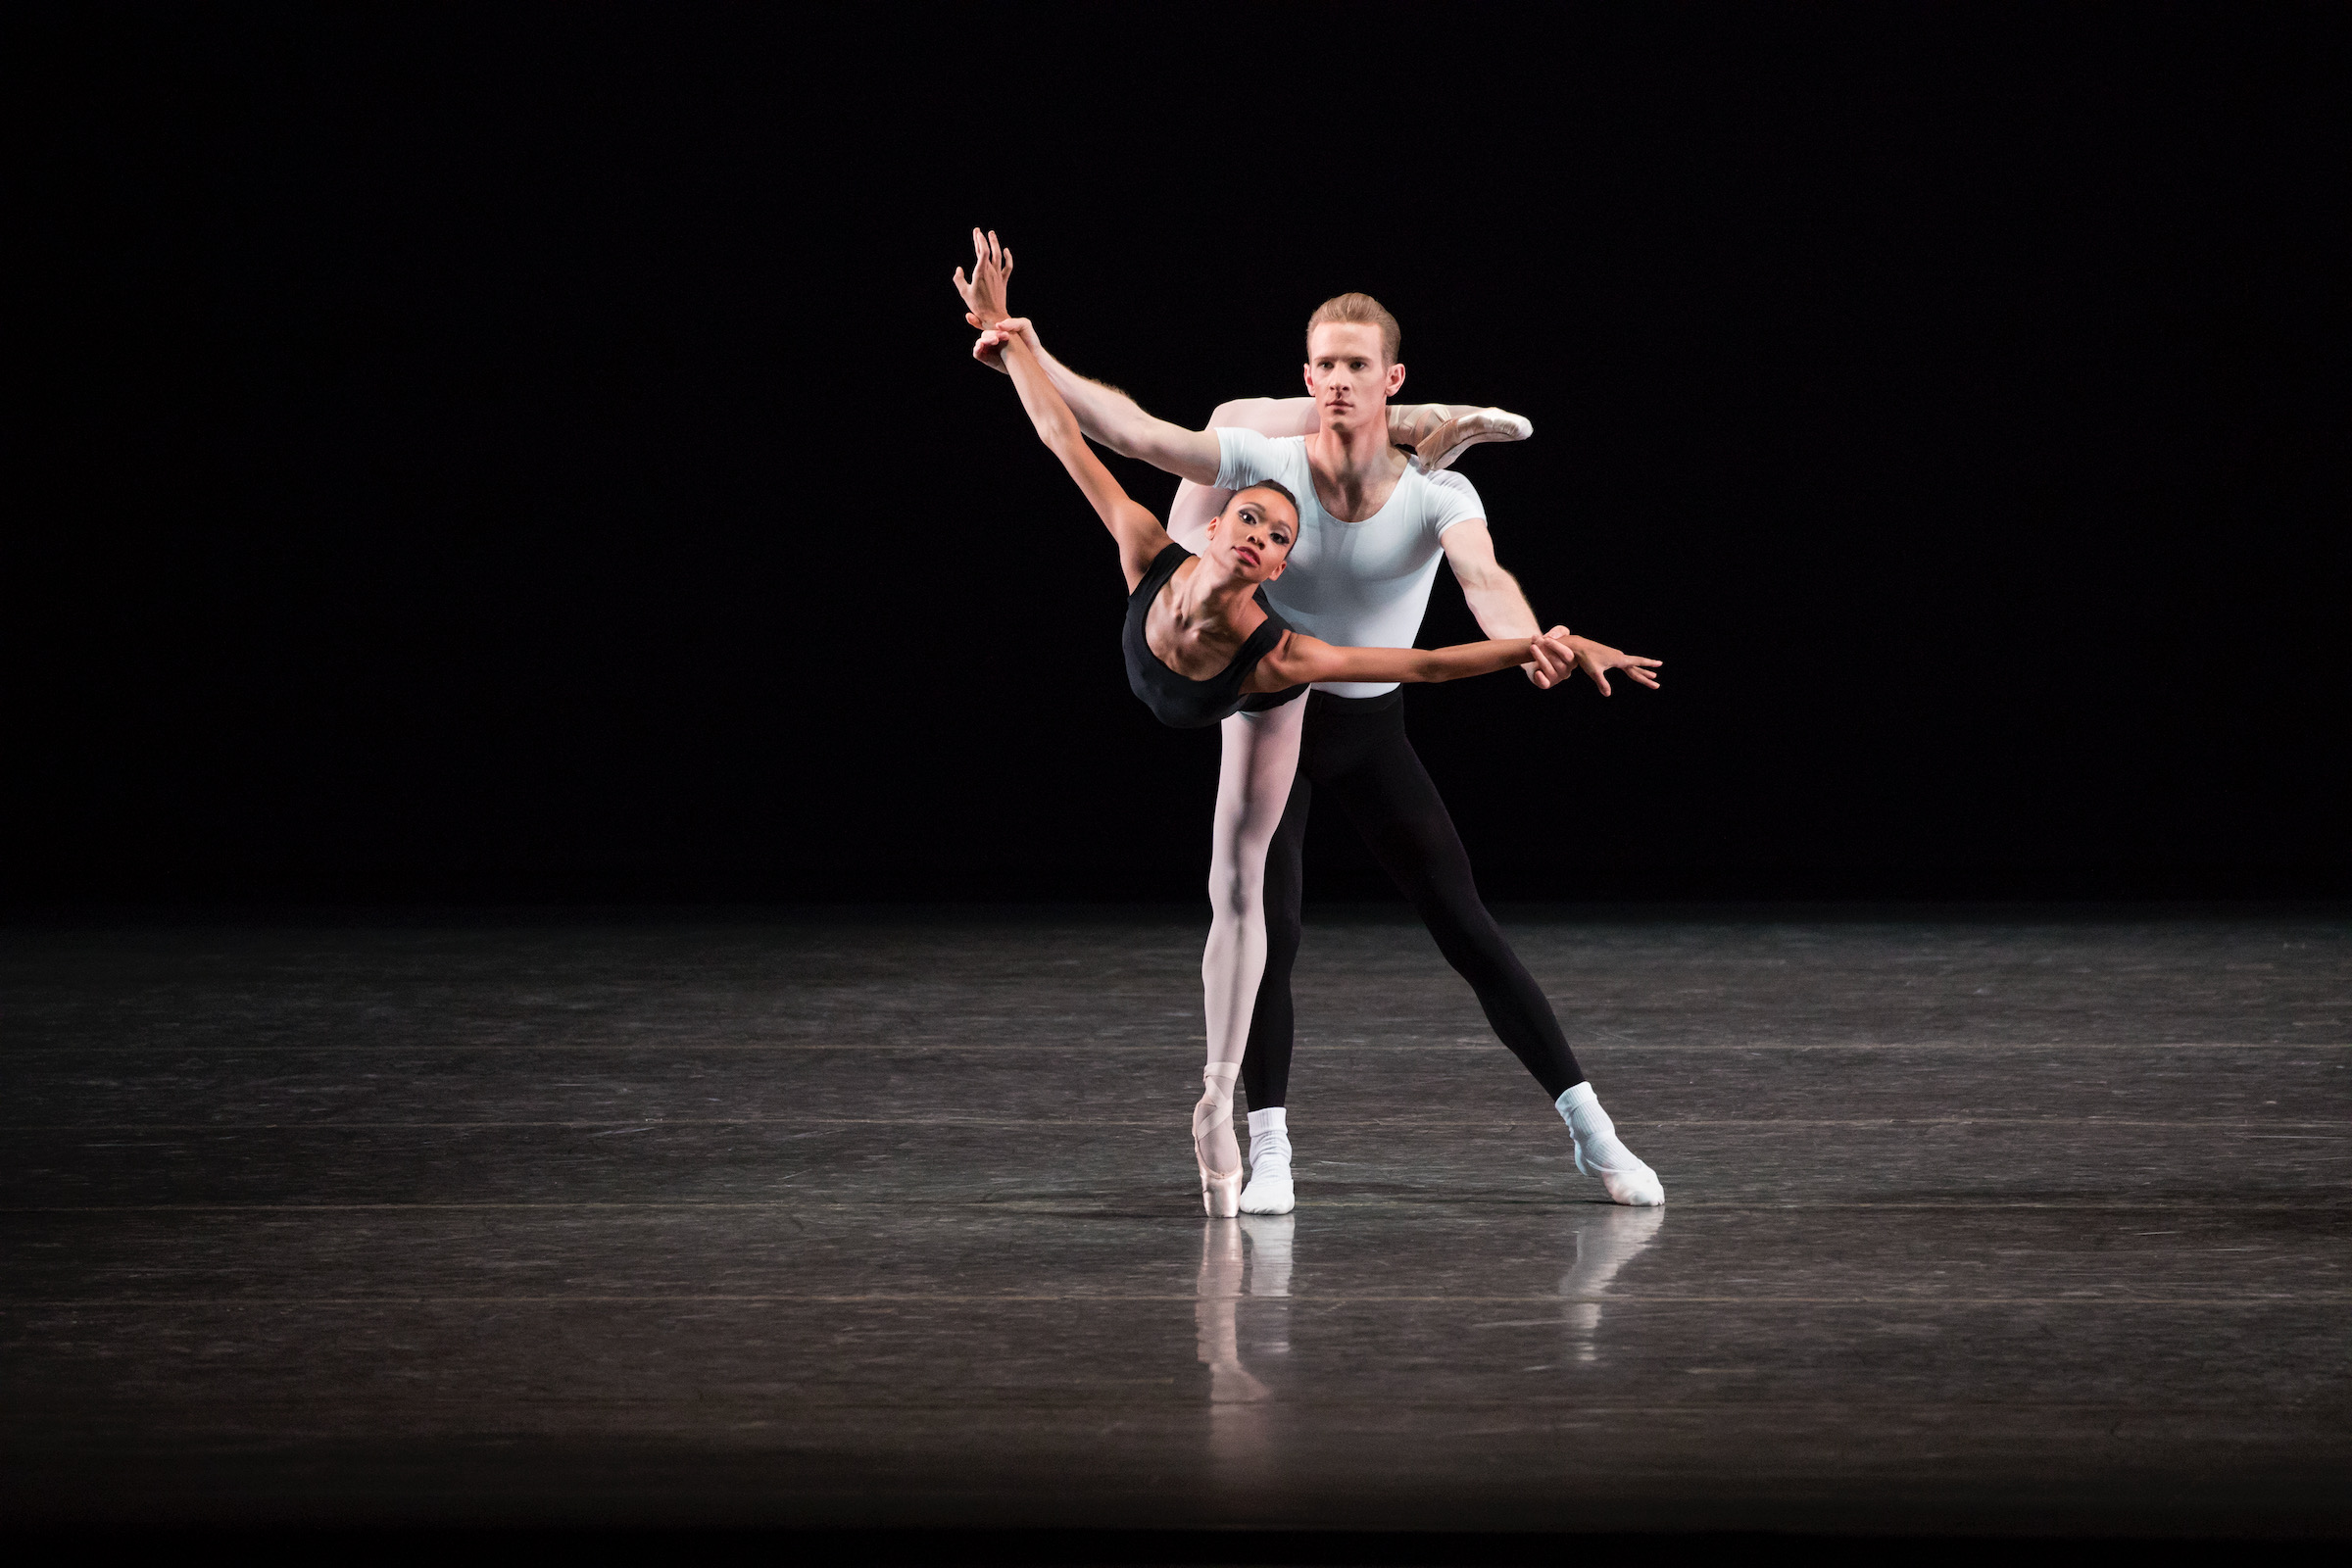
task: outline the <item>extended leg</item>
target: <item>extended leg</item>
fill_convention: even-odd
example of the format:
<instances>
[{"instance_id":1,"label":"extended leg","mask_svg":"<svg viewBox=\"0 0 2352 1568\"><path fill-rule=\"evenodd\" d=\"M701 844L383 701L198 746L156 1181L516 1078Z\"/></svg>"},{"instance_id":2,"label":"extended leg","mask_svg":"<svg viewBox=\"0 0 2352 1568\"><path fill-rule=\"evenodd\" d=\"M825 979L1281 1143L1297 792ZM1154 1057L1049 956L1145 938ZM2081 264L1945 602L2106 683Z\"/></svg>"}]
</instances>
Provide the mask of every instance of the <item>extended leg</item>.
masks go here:
<instances>
[{"instance_id":1,"label":"extended leg","mask_svg":"<svg viewBox=\"0 0 2352 1568\"><path fill-rule=\"evenodd\" d=\"M1403 734L1400 717L1391 712L1396 728L1368 751L1361 764L1332 783L1332 791L1379 861L1417 909L1447 961L1469 982L1497 1035L1553 1099L1585 1080L1546 999L1519 960L1478 896L1467 856L1443 802Z\"/></svg>"},{"instance_id":2,"label":"extended leg","mask_svg":"<svg viewBox=\"0 0 2352 1568\"><path fill-rule=\"evenodd\" d=\"M1262 712L1233 714L1223 721L1220 780L1213 825L1209 891L1213 920L1201 962L1206 1032L1205 1092L1195 1113L1195 1138L1205 1201L1211 1215L1233 1215L1245 1173L1232 1126L1232 1095L1249 1038L1250 1017L1265 963L1266 938L1263 886L1268 848L1286 808L1297 763L1304 704L1301 699Z\"/></svg>"},{"instance_id":3,"label":"extended leg","mask_svg":"<svg viewBox=\"0 0 2352 1568\"><path fill-rule=\"evenodd\" d=\"M1478 896L1464 850L1442 801L1403 733L1400 707L1381 715L1393 722L1366 745L1358 764L1331 782L1331 788L1374 854L1415 906L1448 962L1471 984L1494 1030L1542 1084L1572 1132L1579 1172L1600 1179L1613 1201L1639 1207L1663 1202L1662 1185L1652 1170L1624 1147L1571 1053L1547 1001L1511 949Z\"/></svg>"}]
</instances>

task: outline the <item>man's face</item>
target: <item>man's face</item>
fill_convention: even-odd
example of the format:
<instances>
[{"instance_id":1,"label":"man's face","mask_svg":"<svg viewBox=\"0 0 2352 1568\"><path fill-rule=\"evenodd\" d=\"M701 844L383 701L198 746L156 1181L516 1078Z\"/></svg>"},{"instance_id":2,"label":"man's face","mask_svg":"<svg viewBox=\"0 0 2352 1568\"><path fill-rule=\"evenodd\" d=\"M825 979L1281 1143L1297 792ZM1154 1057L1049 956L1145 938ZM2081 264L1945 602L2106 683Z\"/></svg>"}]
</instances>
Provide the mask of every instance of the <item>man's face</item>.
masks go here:
<instances>
[{"instance_id":1,"label":"man's face","mask_svg":"<svg viewBox=\"0 0 2352 1568\"><path fill-rule=\"evenodd\" d=\"M1405 373L1403 366L1386 364L1380 328L1366 323L1323 323L1311 329L1304 379L1327 430L1351 426L1370 418L1385 422L1386 400L1401 388Z\"/></svg>"}]
</instances>

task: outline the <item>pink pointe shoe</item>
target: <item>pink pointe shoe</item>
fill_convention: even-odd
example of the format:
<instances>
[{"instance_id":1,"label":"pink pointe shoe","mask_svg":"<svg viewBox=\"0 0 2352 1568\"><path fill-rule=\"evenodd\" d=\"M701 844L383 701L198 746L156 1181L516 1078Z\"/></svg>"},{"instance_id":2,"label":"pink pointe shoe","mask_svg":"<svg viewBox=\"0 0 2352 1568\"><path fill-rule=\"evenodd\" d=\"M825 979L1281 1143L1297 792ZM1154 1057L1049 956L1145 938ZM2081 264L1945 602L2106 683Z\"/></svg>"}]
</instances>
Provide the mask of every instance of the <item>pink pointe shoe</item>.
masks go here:
<instances>
[{"instance_id":1,"label":"pink pointe shoe","mask_svg":"<svg viewBox=\"0 0 2352 1568\"><path fill-rule=\"evenodd\" d=\"M1532 422L1521 416L1491 408L1458 416L1433 430L1415 446L1425 472L1436 472L1448 466L1471 445L1495 441L1520 441L1532 436Z\"/></svg>"},{"instance_id":2,"label":"pink pointe shoe","mask_svg":"<svg viewBox=\"0 0 2352 1568\"><path fill-rule=\"evenodd\" d=\"M1206 1215L1215 1219L1238 1216L1240 1195L1247 1174L1232 1124L1231 1099L1205 1092L1194 1112L1194 1141ZM1210 1162L1212 1154L1218 1156L1224 1169L1213 1168Z\"/></svg>"}]
</instances>

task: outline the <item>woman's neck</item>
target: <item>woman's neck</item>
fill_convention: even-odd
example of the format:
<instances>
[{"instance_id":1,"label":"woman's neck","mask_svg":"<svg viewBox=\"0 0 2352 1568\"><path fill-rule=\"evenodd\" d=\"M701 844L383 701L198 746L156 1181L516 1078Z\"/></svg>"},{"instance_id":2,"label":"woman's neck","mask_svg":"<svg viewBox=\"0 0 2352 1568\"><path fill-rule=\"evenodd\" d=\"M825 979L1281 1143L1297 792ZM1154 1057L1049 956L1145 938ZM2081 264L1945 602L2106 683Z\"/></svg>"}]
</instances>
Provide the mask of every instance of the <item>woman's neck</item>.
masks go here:
<instances>
[{"instance_id":1,"label":"woman's neck","mask_svg":"<svg viewBox=\"0 0 2352 1568\"><path fill-rule=\"evenodd\" d=\"M1171 607L1187 621L1230 621L1243 604L1252 597L1256 585L1238 574L1221 574L1208 556L1199 556L1191 571L1172 585L1177 596Z\"/></svg>"}]
</instances>

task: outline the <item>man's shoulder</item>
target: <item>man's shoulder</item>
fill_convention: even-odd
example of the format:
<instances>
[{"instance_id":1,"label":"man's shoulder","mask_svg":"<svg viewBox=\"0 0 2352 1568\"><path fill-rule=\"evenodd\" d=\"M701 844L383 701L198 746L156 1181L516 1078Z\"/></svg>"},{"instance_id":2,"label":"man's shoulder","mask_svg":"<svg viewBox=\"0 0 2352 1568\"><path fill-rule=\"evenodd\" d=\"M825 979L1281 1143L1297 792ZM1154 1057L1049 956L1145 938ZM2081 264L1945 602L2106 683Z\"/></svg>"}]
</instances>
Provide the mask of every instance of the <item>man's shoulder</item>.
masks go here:
<instances>
[{"instance_id":1,"label":"man's shoulder","mask_svg":"<svg viewBox=\"0 0 2352 1568\"><path fill-rule=\"evenodd\" d=\"M1303 471L1306 466L1305 436L1271 437L1245 427L1215 426L1228 477L1236 470L1254 472L1263 477L1286 477Z\"/></svg>"},{"instance_id":2,"label":"man's shoulder","mask_svg":"<svg viewBox=\"0 0 2352 1568\"><path fill-rule=\"evenodd\" d=\"M1216 425L1209 428L1222 441L1229 441L1235 446L1254 450L1273 450L1304 452L1307 437L1303 435L1275 436L1267 434L1245 425Z\"/></svg>"},{"instance_id":3,"label":"man's shoulder","mask_svg":"<svg viewBox=\"0 0 2352 1568\"><path fill-rule=\"evenodd\" d=\"M1415 461L1407 483L1417 482L1422 487L1427 510L1440 521L1449 521L1484 515L1483 503L1474 485L1464 476L1452 469L1426 470Z\"/></svg>"}]
</instances>

